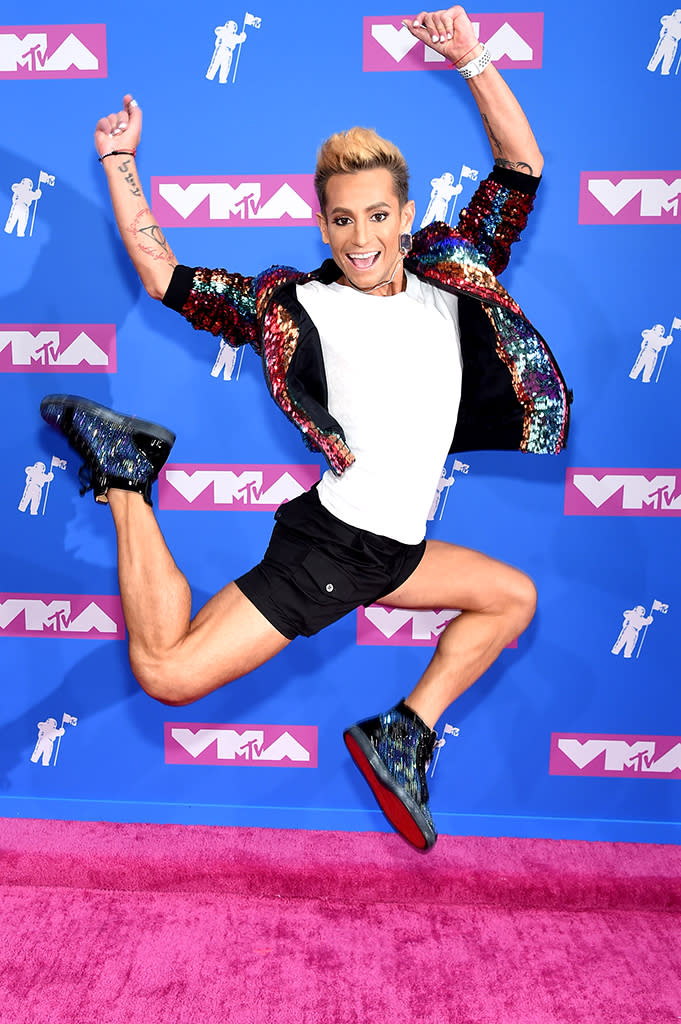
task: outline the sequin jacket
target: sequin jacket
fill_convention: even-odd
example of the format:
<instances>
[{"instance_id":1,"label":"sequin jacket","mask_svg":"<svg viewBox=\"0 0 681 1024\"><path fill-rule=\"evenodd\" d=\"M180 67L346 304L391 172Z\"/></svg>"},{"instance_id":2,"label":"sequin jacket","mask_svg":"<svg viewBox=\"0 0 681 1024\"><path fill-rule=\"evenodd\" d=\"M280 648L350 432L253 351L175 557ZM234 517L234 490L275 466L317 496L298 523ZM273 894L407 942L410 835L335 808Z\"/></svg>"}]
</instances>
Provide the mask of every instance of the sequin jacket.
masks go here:
<instances>
[{"instance_id":1,"label":"sequin jacket","mask_svg":"<svg viewBox=\"0 0 681 1024\"><path fill-rule=\"evenodd\" d=\"M457 294L463 364L462 395L450 452L492 449L554 454L563 448L567 435L571 396L547 344L496 278L508 263L511 244L518 239L530 212L539 179L495 166L491 175L480 184L466 209L462 210L456 230L443 223L432 224L414 234L413 248L404 265L413 274L437 287ZM163 303L180 312L195 327L224 337L232 347L249 343L262 358L265 377L273 399L301 432L309 449L321 452L337 476L355 461L341 426L328 411L326 378L318 330L296 297L296 285L315 279L328 284L342 275L334 260L328 260L318 269L307 274L289 267L273 266L254 278L218 269L176 267Z\"/></svg>"}]
</instances>

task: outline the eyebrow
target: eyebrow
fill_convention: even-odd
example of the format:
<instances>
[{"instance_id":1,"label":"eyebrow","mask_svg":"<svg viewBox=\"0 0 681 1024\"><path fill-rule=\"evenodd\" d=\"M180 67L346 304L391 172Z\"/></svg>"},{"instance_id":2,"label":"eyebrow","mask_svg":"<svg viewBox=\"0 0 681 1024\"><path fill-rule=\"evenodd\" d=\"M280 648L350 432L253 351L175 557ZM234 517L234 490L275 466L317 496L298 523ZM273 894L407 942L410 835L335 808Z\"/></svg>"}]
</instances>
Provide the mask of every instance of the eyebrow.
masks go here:
<instances>
[{"instance_id":1,"label":"eyebrow","mask_svg":"<svg viewBox=\"0 0 681 1024\"><path fill-rule=\"evenodd\" d=\"M391 207L388 201L379 201L366 207L364 212L371 212L377 209L381 208L385 209ZM336 206L330 212L331 215L340 213L352 216L353 211L347 208Z\"/></svg>"}]
</instances>

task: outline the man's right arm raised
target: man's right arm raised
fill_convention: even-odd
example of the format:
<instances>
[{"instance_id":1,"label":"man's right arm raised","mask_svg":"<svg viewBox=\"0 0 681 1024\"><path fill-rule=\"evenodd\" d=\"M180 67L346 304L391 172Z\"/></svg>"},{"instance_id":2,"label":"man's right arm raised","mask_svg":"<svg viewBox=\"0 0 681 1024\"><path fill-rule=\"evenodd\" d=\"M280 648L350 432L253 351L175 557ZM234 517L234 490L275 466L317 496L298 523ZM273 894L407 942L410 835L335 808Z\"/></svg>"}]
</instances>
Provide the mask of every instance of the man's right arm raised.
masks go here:
<instances>
[{"instance_id":1,"label":"man's right arm raised","mask_svg":"<svg viewBox=\"0 0 681 1024\"><path fill-rule=\"evenodd\" d=\"M177 261L161 229L154 218L144 195L136 165L134 153L141 139L142 111L129 93L123 98L123 109L98 120L94 137L95 147L106 173L115 217L122 240L147 292L155 299L162 299L166 292ZM113 150L119 155L109 155Z\"/></svg>"}]
</instances>

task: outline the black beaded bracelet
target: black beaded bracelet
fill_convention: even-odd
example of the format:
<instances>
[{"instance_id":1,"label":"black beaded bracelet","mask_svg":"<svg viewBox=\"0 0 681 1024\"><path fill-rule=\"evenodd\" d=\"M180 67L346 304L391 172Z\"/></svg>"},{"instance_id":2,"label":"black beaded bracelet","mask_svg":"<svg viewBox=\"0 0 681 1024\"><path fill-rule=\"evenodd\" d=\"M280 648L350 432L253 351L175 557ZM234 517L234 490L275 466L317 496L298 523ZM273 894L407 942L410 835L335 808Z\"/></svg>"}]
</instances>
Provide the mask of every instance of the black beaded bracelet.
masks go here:
<instances>
[{"instance_id":1,"label":"black beaded bracelet","mask_svg":"<svg viewBox=\"0 0 681 1024\"><path fill-rule=\"evenodd\" d=\"M114 150L104 154L98 157L100 164L107 157L114 155L126 155L136 157L136 148L135 150L129 151Z\"/></svg>"}]
</instances>

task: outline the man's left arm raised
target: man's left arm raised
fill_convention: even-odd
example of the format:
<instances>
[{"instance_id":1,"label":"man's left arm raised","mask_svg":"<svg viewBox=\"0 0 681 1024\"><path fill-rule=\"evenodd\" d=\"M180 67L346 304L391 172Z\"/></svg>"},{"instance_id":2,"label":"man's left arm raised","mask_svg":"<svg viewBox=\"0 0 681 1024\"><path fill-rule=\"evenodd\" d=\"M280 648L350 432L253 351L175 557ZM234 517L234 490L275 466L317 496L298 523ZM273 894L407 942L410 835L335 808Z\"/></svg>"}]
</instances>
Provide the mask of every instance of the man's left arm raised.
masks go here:
<instances>
[{"instance_id":1,"label":"man's left arm raised","mask_svg":"<svg viewBox=\"0 0 681 1024\"><path fill-rule=\"evenodd\" d=\"M526 116L510 88L491 62L487 63L485 58L480 64L486 63L482 70L466 80L480 112L496 164L514 170L537 177L541 176L544 160ZM463 7L458 5L448 9L431 12L424 11L411 20L405 20L404 24L414 36L450 61L459 71L484 55L484 48L477 38L470 20Z\"/></svg>"}]
</instances>

